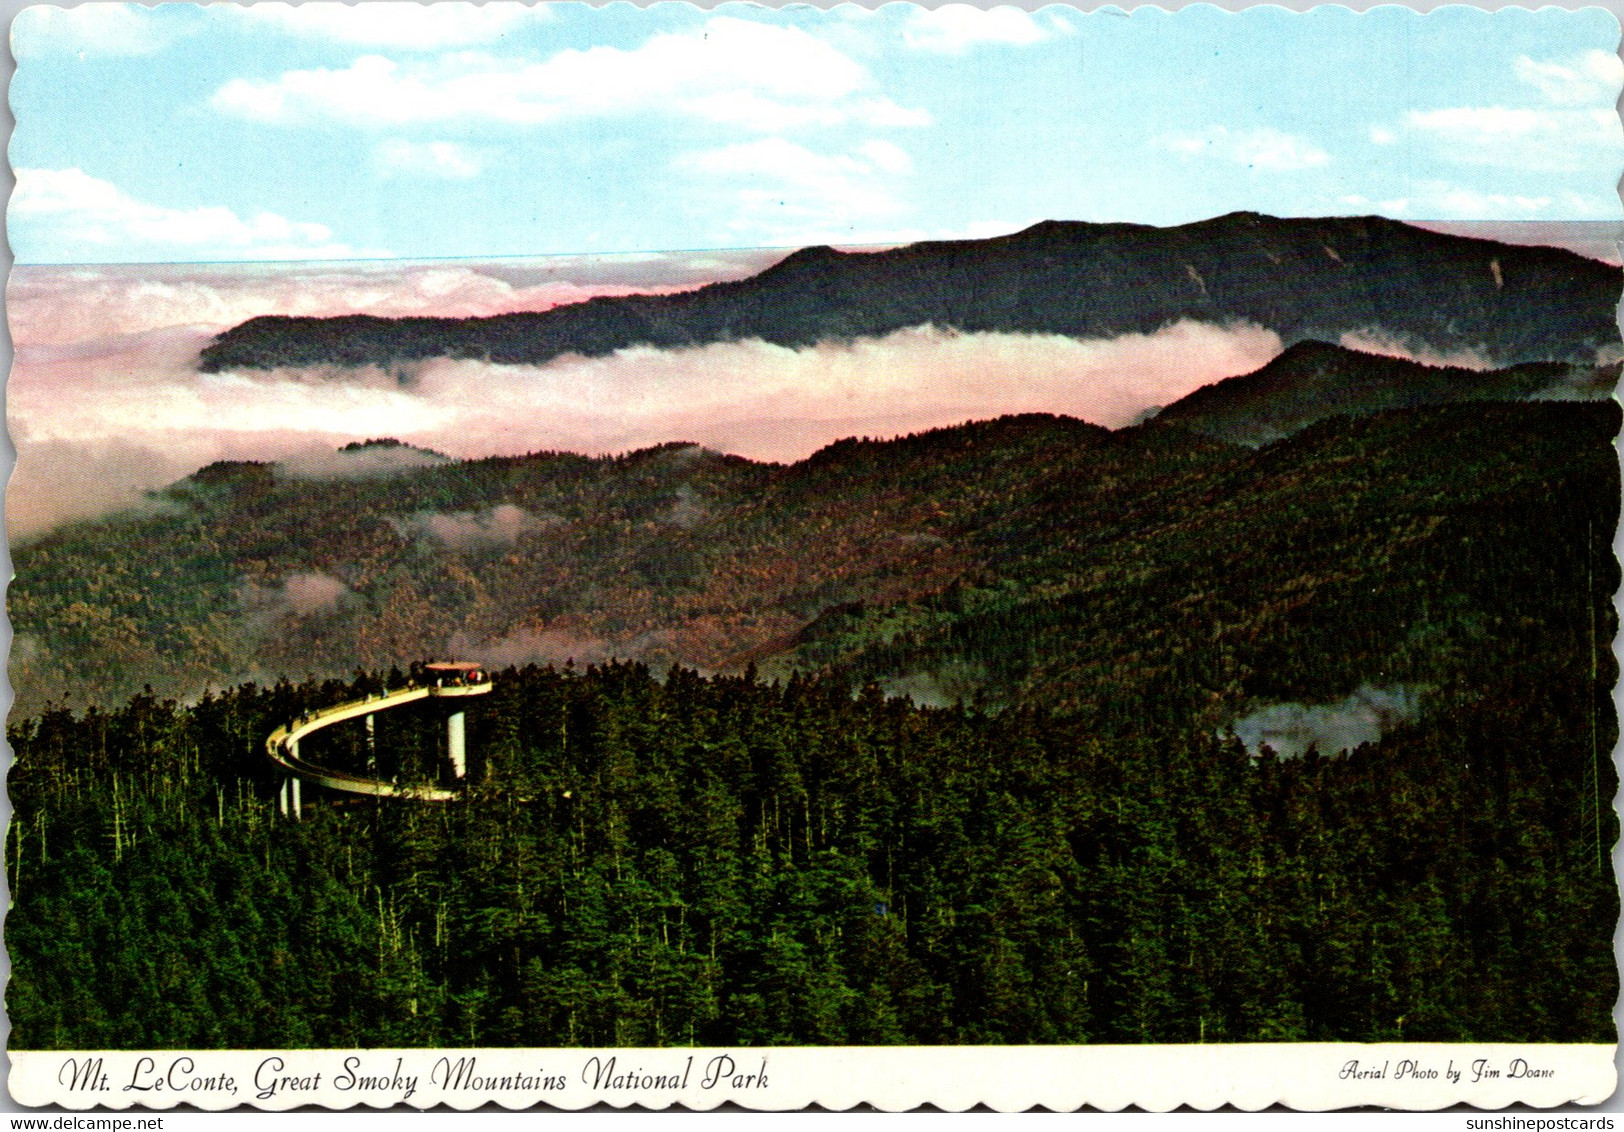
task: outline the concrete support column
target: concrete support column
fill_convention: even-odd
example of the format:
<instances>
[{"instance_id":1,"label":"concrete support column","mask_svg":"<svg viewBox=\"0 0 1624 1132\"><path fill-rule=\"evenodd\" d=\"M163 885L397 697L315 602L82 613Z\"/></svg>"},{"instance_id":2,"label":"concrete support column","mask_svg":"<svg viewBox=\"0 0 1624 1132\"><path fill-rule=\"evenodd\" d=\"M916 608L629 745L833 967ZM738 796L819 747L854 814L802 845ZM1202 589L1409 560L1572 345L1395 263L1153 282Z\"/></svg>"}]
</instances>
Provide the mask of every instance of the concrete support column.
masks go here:
<instances>
[{"instance_id":1,"label":"concrete support column","mask_svg":"<svg viewBox=\"0 0 1624 1132\"><path fill-rule=\"evenodd\" d=\"M455 777L460 780L466 777L465 716L465 712L459 710L449 716L447 724L448 753L454 770Z\"/></svg>"},{"instance_id":2,"label":"concrete support column","mask_svg":"<svg viewBox=\"0 0 1624 1132\"><path fill-rule=\"evenodd\" d=\"M367 755L367 767L369 775L375 773L376 767L376 746L375 723L375 713L370 713L365 716L365 724Z\"/></svg>"},{"instance_id":3,"label":"concrete support column","mask_svg":"<svg viewBox=\"0 0 1624 1132\"><path fill-rule=\"evenodd\" d=\"M289 816L290 778L284 777L280 785L278 795L278 807L280 815L285 818Z\"/></svg>"},{"instance_id":4,"label":"concrete support column","mask_svg":"<svg viewBox=\"0 0 1624 1132\"><path fill-rule=\"evenodd\" d=\"M302 781L295 776L291 780L291 801L292 817L294 821L302 821Z\"/></svg>"}]
</instances>

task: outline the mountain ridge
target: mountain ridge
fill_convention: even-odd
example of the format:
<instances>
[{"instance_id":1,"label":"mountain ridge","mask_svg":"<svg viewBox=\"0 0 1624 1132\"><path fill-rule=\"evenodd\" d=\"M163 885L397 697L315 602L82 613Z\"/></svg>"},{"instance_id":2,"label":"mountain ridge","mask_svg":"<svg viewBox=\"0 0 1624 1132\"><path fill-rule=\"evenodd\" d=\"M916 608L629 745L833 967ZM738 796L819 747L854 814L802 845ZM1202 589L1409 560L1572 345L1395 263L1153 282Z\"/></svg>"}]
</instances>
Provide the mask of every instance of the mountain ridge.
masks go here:
<instances>
[{"instance_id":1,"label":"mountain ridge","mask_svg":"<svg viewBox=\"0 0 1624 1132\"><path fill-rule=\"evenodd\" d=\"M1624 271L1571 252L1439 233L1379 217L1277 218L1242 211L1174 228L1048 220L1009 235L987 239L926 241L881 251L844 252L823 245L799 250L754 276L672 294L601 297L549 310L475 318L259 316L223 332L200 352L202 371L291 366L393 366L441 357L536 365L569 353L595 357L633 346L680 348L751 339L792 347L871 336L927 324L969 332L1057 334L1086 339L1148 333L1184 319L1222 324L1251 323L1277 332L1285 343L1375 331L1424 349L1480 348L1496 365L1540 361L1588 362L1617 340L1616 312Z\"/></svg>"},{"instance_id":2,"label":"mountain ridge","mask_svg":"<svg viewBox=\"0 0 1624 1132\"><path fill-rule=\"evenodd\" d=\"M1295 343L1260 369L1205 385L1157 412L1151 419L1251 447L1280 439L1333 415L1362 415L1390 409L1457 402L1530 399L1595 400L1608 398L1619 379L1619 366L1580 366L1557 362L1533 362L1495 369L1476 369L1369 353L1311 339Z\"/></svg>"},{"instance_id":3,"label":"mountain ridge","mask_svg":"<svg viewBox=\"0 0 1624 1132\"><path fill-rule=\"evenodd\" d=\"M634 659L720 671L755 662L777 675L831 667L858 680L928 680L999 705L1041 694L1072 705L1089 681L1084 644L1103 633L1091 603L1139 603L1119 620L1149 625L1234 588L1205 614L1214 630L1247 607L1266 620L1352 575L1345 560L1369 560L1380 577L1390 554L1445 553L1434 518L1478 497L1551 490L1560 466L1616 459L1603 438L1618 431L1614 404L1506 401L1418 406L1323 420L1256 451L1160 419L1114 431L1050 413L1007 416L886 440L839 440L795 465L765 464L673 444L608 458L552 453L397 467L377 476L291 472L253 461L208 465L157 496L154 507L64 529L13 548L19 566L10 596L19 709L66 695L101 702L149 683L165 694L317 667L338 673L449 651L490 662ZM1302 580L1248 594L1252 555L1273 544ZM1157 656L1177 642L1164 626L1134 648ZM1323 510L1339 532L1302 539ZM1040 631L1061 634L1042 655L1029 652ZM1407 566L1394 584L1411 591L1424 584ZM1350 683L1323 690L1334 699L1366 675L1349 669ZM1205 563L1187 578L1166 563ZM1380 663L1382 651L1364 647L1359 664ZM1155 576L1168 594L1146 606ZM109 539L127 551L110 560Z\"/></svg>"}]
</instances>

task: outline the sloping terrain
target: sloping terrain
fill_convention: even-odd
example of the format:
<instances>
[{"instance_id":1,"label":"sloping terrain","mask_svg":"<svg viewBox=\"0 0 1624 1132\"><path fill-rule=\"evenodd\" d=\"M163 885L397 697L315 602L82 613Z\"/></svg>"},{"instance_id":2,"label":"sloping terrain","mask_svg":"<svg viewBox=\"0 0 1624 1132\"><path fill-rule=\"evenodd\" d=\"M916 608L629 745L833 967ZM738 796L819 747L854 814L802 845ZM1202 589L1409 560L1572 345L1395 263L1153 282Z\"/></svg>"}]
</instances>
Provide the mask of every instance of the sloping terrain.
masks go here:
<instances>
[{"instance_id":1,"label":"sloping terrain","mask_svg":"<svg viewBox=\"0 0 1624 1132\"><path fill-rule=\"evenodd\" d=\"M1261 370L1206 385L1159 412L1156 419L1233 443L1254 446L1288 436L1317 421L1336 415L1363 415L1384 410L1454 402L1538 398L1562 400L1606 399L1618 382L1618 366L1603 367L1534 362L1496 370L1467 369L1459 366L1429 365L1400 358L1377 356L1313 340L1290 346Z\"/></svg>"},{"instance_id":2,"label":"sloping terrain","mask_svg":"<svg viewBox=\"0 0 1624 1132\"><path fill-rule=\"evenodd\" d=\"M1622 280L1619 269L1561 250L1438 234L1379 217L1284 219L1239 212L1177 228L1047 221L1010 236L979 240L928 242L877 253L843 253L824 247L802 249L754 277L673 295L606 297L549 311L467 319L261 316L223 333L202 353L201 369L392 365L439 356L513 364L537 364L565 354L600 355L635 345L673 348L754 339L791 347L882 334L915 326L1100 338L1151 332L1185 318L1220 325L1243 322L1273 330L1287 343L1373 333L1419 350L1474 349L1499 366L1531 361L1594 362L1599 349L1617 342L1615 311Z\"/></svg>"},{"instance_id":3,"label":"sloping terrain","mask_svg":"<svg viewBox=\"0 0 1624 1132\"><path fill-rule=\"evenodd\" d=\"M12 677L33 701L73 689L77 708L12 718L8 1011L18 1049L969 1044L1329 1041L1612 1042L1616 994L1612 708L1618 407L1611 403L1483 402L1333 418L1255 451L1155 423L1115 433L1059 418L1007 418L885 443L843 442L794 467L762 466L675 446L608 461L559 456L441 465L368 481L307 481L263 465L216 465L175 486L160 513L73 529L21 548L12 611L30 651ZM820 676L713 675L616 662L504 668L469 720L470 776L457 802L351 804L307 790L303 822L277 820L265 734L291 716L403 683L389 667L457 635L494 633L513 662L598 651L742 651ZM379 772L432 781L445 723L408 705L378 719ZM371 752L358 722L322 734L324 765L364 765ZM166 688L217 682L188 704L124 688L141 679ZM296 677L219 689L231 665ZM1313 737L1270 757L1283 717ZM910 705L885 690L999 710Z\"/></svg>"},{"instance_id":4,"label":"sloping terrain","mask_svg":"<svg viewBox=\"0 0 1624 1132\"><path fill-rule=\"evenodd\" d=\"M491 662L589 663L618 657L718 671L831 667L931 702L1041 703L1108 719L1162 686L1183 702L1210 696L1213 724L1257 698L1343 695L1364 679L1445 680L1448 655L1525 601L1545 620L1552 579L1513 580L1517 569L1577 571L1575 542L1612 530L1614 406L1532 401L1432 407L1329 420L1254 452L1158 422L1114 433L1063 417L1009 417L886 442L842 441L793 466L761 465L678 444L605 460L553 454L447 464L368 479L295 479L273 464L215 465L174 486L146 511L67 528L15 549L13 682L23 713L52 700L111 703L144 687L182 695L238 679L343 673L448 653Z\"/></svg>"}]
</instances>

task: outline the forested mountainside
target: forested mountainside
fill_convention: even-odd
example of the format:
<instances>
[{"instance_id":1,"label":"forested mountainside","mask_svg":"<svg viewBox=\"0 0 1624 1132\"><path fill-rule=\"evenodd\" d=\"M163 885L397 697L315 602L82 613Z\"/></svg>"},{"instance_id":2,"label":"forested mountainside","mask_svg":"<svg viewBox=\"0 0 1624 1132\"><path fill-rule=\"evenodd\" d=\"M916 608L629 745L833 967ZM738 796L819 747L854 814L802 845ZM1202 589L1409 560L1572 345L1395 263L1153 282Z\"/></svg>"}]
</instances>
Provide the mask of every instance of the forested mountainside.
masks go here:
<instances>
[{"instance_id":1,"label":"forested mountainside","mask_svg":"<svg viewBox=\"0 0 1624 1132\"><path fill-rule=\"evenodd\" d=\"M1421 350L1475 349L1499 366L1531 361L1595 362L1598 350L1617 344L1616 307L1623 277L1619 269L1563 250L1440 234L1378 217L1285 219L1243 212L1176 227L1050 221L1008 236L979 240L925 242L883 252L843 253L826 247L804 248L756 276L675 295L604 297L543 312L468 319L270 316L255 318L220 335L202 354L201 369L377 365L387 367L438 356L534 365L565 354L600 355L637 345L673 348L752 339L794 347L875 335L915 326L1104 338L1153 331L1184 318L1219 324L1251 323L1277 332L1285 343L1377 333Z\"/></svg>"},{"instance_id":2,"label":"forested mountainside","mask_svg":"<svg viewBox=\"0 0 1624 1132\"><path fill-rule=\"evenodd\" d=\"M1204 386L1155 414L1158 420L1233 443L1255 446L1291 435L1313 423L1335 415L1365 415L1382 410L1466 401L1542 399L1565 400L1608 399L1619 381L1619 367L1537 362L1493 370L1426 364L1402 358L1380 356L1311 340L1292 345L1261 369Z\"/></svg>"},{"instance_id":3,"label":"forested mountainside","mask_svg":"<svg viewBox=\"0 0 1624 1132\"><path fill-rule=\"evenodd\" d=\"M337 675L450 653L497 663L625 658L733 672L754 661L769 676L825 667L936 703L1046 704L1106 711L1118 666L1210 703L1211 723L1268 698L1339 697L1369 678L1441 680L1484 621L1550 598L1514 574L1539 555L1574 558L1587 530L1603 542L1613 525L1612 405L1535 402L1442 406L1325 421L1258 451L1228 445L1156 422L1115 433L1062 417L1011 417L884 442L842 441L793 466L763 465L679 445L601 460L558 454L441 464L370 478L302 480L270 464L215 465L176 485L148 510L63 529L14 549L12 676L20 715L51 702L109 707L150 685L159 695L191 695L246 679ZM1503 533L1540 525L1511 556Z\"/></svg>"},{"instance_id":4,"label":"forested mountainside","mask_svg":"<svg viewBox=\"0 0 1624 1132\"><path fill-rule=\"evenodd\" d=\"M640 666L509 670L472 716L473 782L462 802L326 804L308 793L305 822L277 819L261 745L268 728L294 710L375 690L382 681L235 689L186 707L141 696L115 712L54 712L12 725L14 822L7 838L10 1044L18 1049L1122 1042L1323 1041L1610 1042L1617 976L1610 944L1619 906L1606 851L1615 836L1606 632L1593 653L1537 634L1523 684L1495 684L1487 656L1462 665L1481 695L1452 690L1416 722L1344 757L1257 758L1186 722L1153 719L1116 733L1033 709L992 715L915 707L832 679L772 683L674 670L661 682ZM380 737L402 772L433 767L434 720L380 716Z\"/></svg>"},{"instance_id":5,"label":"forested mountainside","mask_svg":"<svg viewBox=\"0 0 1624 1132\"><path fill-rule=\"evenodd\" d=\"M66 528L15 548L11 799L8 1006L15 1048L1342 1041L1613 1041L1615 888L1614 536L1619 514L1616 403L1536 400L1436 404L1326 419L1254 449L1157 420L1115 432L1052 415L1006 417L889 441L844 440L795 465L761 465L678 444L604 460L557 454L404 467L373 477L303 479L274 464L216 464L173 486L144 511ZM449 652L502 669L469 715L470 771L463 799L445 804L337 798L310 787L302 823L278 819L265 735L296 713L401 684L400 665ZM444 778L443 727L428 707L378 717L380 770L405 782ZM357 721L324 733L307 755L358 770L366 745Z\"/></svg>"}]
</instances>

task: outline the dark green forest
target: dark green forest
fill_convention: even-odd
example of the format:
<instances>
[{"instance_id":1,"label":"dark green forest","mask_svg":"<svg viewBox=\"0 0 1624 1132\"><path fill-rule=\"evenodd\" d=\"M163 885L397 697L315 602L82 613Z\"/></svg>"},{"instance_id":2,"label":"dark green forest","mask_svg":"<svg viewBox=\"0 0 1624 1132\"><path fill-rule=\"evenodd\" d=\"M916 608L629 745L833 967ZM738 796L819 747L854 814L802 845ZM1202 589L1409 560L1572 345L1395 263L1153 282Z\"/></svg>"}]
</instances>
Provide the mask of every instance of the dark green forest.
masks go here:
<instances>
[{"instance_id":1,"label":"dark green forest","mask_svg":"<svg viewBox=\"0 0 1624 1132\"><path fill-rule=\"evenodd\" d=\"M1143 1042L1356 1040L1609 1041L1616 982L1609 940L1618 907L1606 855L1596 849L1594 795L1612 796L1610 767L1595 781L1581 705L1542 693L1511 709L1408 728L1344 757L1250 758L1235 741L1173 729L1108 739L1040 712L925 709L825 680L762 681L613 665L576 673L531 667L504 673L476 716L474 784L463 801L441 806L376 800L308 806L301 824L277 819L257 748L274 721L297 705L343 700L378 683L240 688L186 708L142 696L114 713L52 713L13 727L15 820L9 845L12 1043L18 1048ZM378 725L406 763L432 757L433 723L390 712Z\"/></svg>"},{"instance_id":2,"label":"dark green forest","mask_svg":"<svg viewBox=\"0 0 1624 1132\"><path fill-rule=\"evenodd\" d=\"M176 487L154 511L66 530L18 549L12 615L34 650L26 708L12 718L8 1009L16 1048L1345 1041L1615 1041L1613 717L1617 406L1536 403L1441 406L1324 421L1255 451L1152 425L1113 433L1062 418L1014 417L887 442L846 441L788 468L671 448L607 461L554 455L428 467L381 480L287 481L266 465L216 466ZM678 660L515 664L469 710L471 766L465 797L445 805L306 794L303 822L278 818L265 736L294 713L378 690L467 624L486 638L514 622L608 640L678 629L739 662L709 676ZM1351 749L1284 757L1229 733L1262 710L1334 704L1365 686L1402 689L1415 706ZM327 610L253 613L260 638L233 637L246 576L262 595L295 570L342 578L348 591ZM411 707L378 716L379 758L404 778L441 775L436 717ZM473 516L502 503L546 518L511 539L456 547L412 533L413 515ZM316 760L352 768L363 755L359 723L324 732ZM357 660L349 677L302 676L298 659L319 654ZM259 664L299 679L220 679L253 650ZM126 689L147 656L158 690Z\"/></svg>"}]
</instances>

